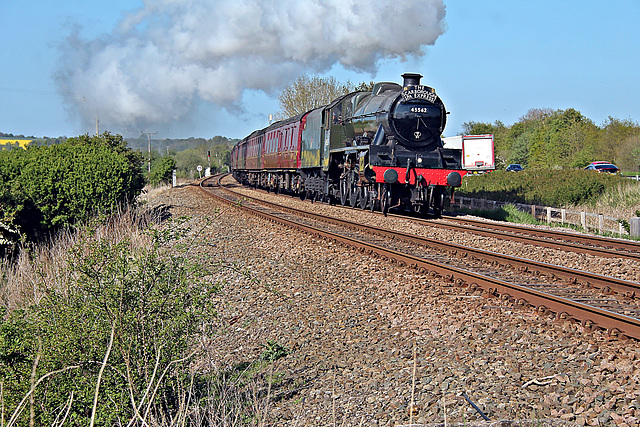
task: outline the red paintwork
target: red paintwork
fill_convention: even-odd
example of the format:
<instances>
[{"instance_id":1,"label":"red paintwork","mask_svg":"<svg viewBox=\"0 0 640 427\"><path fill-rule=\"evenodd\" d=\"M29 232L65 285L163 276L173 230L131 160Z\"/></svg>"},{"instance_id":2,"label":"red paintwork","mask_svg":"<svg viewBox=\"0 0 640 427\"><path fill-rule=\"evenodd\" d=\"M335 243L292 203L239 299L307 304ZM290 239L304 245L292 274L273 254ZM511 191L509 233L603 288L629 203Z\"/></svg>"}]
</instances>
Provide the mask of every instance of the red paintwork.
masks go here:
<instances>
[{"instance_id":1,"label":"red paintwork","mask_svg":"<svg viewBox=\"0 0 640 427\"><path fill-rule=\"evenodd\" d=\"M414 168L410 171L409 184L415 185L417 176L422 175L425 179L425 183L428 185L437 185L448 186L447 177L451 172L458 172L463 178L468 172L464 170L442 169L434 169ZM376 174L376 182L384 183L383 175L386 170L393 169L398 173L398 183L402 184L406 184L406 168L396 167L372 166L372 168Z\"/></svg>"},{"instance_id":2,"label":"red paintwork","mask_svg":"<svg viewBox=\"0 0 640 427\"><path fill-rule=\"evenodd\" d=\"M256 133L236 146L236 151L232 153L232 165L240 169L255 170L299 169L301 160L302 130L305 123L305 118L290 122L277 127L273 127ZM240 148L246 144L246 151Z\"/></svg>"}]
</instances>

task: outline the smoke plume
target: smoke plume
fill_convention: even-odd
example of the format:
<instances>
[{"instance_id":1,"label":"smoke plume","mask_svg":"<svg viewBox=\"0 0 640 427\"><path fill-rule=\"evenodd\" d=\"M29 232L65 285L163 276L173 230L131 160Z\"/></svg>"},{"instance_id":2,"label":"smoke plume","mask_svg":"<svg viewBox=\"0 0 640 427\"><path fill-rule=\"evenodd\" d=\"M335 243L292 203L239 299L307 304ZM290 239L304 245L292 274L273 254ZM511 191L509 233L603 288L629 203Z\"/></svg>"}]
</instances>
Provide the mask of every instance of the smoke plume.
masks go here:
<instances>
[{"instance_id":1,"label":"smoke plume","mask_svg":"<svg viewBox=\"0 0 640 427\"><path fill-rule=\"evenodd\" d=\"M338 63L348 69L374 73L381 60L423 55L425 46L434 44L444 30L445 7L442 0L401 1L387 0L148 0L141 9L124 17L111 33L93 40L84 40L76 32L69 37L62 48L62 62L55 78L62 92L72 94L66 99L74 111L79 112L85 123L92 123L98 115L101 125L111 128L143 128L152 124L176 122L186 117L203 101L228 109L239 108L244 90L255 90L271 93L284 87L302 73L322 73Z\"/></svg>"}]
</instances>

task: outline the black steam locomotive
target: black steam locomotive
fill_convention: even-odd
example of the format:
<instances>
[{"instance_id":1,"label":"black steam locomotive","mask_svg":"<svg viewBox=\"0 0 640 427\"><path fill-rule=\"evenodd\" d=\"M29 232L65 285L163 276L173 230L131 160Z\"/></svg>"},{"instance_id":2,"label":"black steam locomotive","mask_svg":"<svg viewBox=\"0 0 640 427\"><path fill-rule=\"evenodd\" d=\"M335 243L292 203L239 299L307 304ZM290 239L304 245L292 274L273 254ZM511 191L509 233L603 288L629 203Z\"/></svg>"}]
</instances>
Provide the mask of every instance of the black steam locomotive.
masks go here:
<instances>
[{"instance_id":1,"label":"black steam locomotive","mask_svg":"<svg viewBox=\"0 0 640 427\"><path fill-rule=\"evenodd\" d=\"M268 189L277 192L282 190L292 192L306 198L374 210L380 210L385 214L391 209L408 210L424 214L431 210L433 215L440 216L451 187L459 187L466 171L462 170L460 150L443 148L441 136L446 124L446 108L433 88L420 84L421 74L403 74L404 85L385 82L375 84L371 92L361 91L350 93L335 100L330 104L289 119L275 123L266 128L256 131L238 143L232 150L232 172L238 182Z\"/></svg>"}]
</instances>

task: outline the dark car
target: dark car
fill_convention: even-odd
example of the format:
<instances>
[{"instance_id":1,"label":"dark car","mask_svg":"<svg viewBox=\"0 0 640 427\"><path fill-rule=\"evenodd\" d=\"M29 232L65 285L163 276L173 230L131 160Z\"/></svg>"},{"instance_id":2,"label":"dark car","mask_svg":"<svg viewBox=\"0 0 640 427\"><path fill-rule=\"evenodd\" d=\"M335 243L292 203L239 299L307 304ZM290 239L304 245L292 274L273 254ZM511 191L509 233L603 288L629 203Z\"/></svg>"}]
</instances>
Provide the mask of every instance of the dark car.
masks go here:
<instances>
[{"instance_id":1,"label":"dark car","mask_svg":"<svg viewBox=\"0 0 640 427\"><path fill-rule=\"evenodd\" d=\"M594 170L598 172L602 172L615 173L619 172L619 167L618 169L615 165L608 163L596 162L589 165L584 169L587 170Z\"/></svg>"},{"instance_id":2,"label":"dark car","mask_svg":"<svg viewBox=\"0 0 640 427\"><path fill-rule=\"evenodd\" d=\"M506 171L510 171L515 172L522 171L525 169L519 164L509 164L506 169Z\"/></svg>"}]
</instances>

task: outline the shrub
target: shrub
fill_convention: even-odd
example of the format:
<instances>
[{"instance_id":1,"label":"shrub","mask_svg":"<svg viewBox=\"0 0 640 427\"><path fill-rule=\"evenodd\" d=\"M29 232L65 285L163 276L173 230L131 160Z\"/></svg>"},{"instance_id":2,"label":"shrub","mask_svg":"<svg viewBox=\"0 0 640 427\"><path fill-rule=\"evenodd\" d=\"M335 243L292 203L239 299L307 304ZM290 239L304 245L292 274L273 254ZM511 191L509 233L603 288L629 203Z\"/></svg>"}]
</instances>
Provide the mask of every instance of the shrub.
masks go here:
<instances>
[{"instance_id":1,"label":"shrub","mask_svg":"<svg viewBox=\"0 0 640 427\"><path fill-rule=\"evenodd\" d=\"M456 190L456 194L467 197L483 198L512 203L521 203L554 206L558 207L578 204L589 201L603 194L607 189L616 187L625 183L624 179L616 175L594 173L590 171L576 170L529 170L516 173L501 171L497 171L479 176L464 177L462 187Z\"/></svg>"},{"instance_id":2,"label":"shrub","mask_svg":"<svg viewBox=\"0 0 640 427\"><path fill-rule=\"evenodd\" d=\"M15 414L13 419L24 426L30 418L26 396L33 395L33 424L51 425L65 417L70 425L89 425L90 418L100 425L140 425L151 421L160 413L164 416L174 416L182 407L184 394L190 385L189 362L198 349L195 339L203 334L203 327L213 318L212 295L218 292L219 286L206 280L209 273L187 259L187 249L193 242L178 245L190 231L184 220L174 222L163 228L153 227L136 242L132 236L115 238L112 231L90 227L83 230L77 242L66 254L68 272L53 283L40 284L37 303L15 310L0 323L0 377L3 383L2 406ZM44 270L49 267L42 265L36 268Z\"/></svg>"},{"instance_id":3,"label":"shrub","mask_svg":"<svg viewBox=\"0 0 640 427\"><path fill-rule=\"evenodd\" d=\"M173 171L176 167L176 163L174 159L168 156L164 156L157 160L152 164L150 178L150 184L154 185L158 185L162 183L167 183L171 181Z\"/></svg>"},{"instance_id":4,"label":"shrub","mask_svg":"<svg viewBox=\"0 0 640 427\"><path fill-rule=\"evenodd\" d=\"M18 230L31 240L47 235L60 228L86 220L96 213L110 210L134 199L140 192L144 184L144 180L141 168L141 155L126 148L126 144L121 136L107 133L100 136L83 136L70 139L63 143L50 146L30 146L25 150L0 151L0 186L6 190L0 193L0 221L9 228Z\"/></svg>"}]
</instances>

